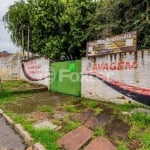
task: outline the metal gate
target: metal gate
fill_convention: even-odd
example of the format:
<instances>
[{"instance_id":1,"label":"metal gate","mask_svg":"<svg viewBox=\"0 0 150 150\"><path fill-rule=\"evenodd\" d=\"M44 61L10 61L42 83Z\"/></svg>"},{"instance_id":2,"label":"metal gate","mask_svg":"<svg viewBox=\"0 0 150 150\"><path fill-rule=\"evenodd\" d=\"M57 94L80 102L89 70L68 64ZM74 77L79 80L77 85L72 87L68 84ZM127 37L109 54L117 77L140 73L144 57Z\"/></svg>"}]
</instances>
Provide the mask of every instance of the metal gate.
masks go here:
<instances>
[{"instance_id":1,"label":"metal gate","mask_svg":"<svg viewBox=\"0 0 150 150\"><path fill-rule=\"evenodd\" d=\"M78 96L81 96L81 60L77 60L75 61L59 62L51 63L50 72L50 90L53 91L66 94Z\"/></svg>"}]
</instances>

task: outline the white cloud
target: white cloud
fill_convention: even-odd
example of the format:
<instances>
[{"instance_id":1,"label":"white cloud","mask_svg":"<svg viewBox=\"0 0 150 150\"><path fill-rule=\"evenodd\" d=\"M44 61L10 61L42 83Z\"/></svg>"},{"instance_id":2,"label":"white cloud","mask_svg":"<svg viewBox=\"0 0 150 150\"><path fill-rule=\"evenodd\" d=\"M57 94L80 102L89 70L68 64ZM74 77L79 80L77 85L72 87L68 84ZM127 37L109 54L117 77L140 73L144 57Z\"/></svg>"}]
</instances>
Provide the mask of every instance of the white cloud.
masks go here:
<instances>
[{"instance_id":1,"label":"white cloud","mask_svg":"<svg viewBox=\"0 0 150 150\"><path fill-rule=\"evenodd\" d=\"M8 10L8 7L13 4L16 0L0 0L1 7L0 10L0 51L16 52L18 49L12 42L10 39L10 35L9 35L4 26L4 24L2 20L3 17Z\"/></svg>"}]
</instances>

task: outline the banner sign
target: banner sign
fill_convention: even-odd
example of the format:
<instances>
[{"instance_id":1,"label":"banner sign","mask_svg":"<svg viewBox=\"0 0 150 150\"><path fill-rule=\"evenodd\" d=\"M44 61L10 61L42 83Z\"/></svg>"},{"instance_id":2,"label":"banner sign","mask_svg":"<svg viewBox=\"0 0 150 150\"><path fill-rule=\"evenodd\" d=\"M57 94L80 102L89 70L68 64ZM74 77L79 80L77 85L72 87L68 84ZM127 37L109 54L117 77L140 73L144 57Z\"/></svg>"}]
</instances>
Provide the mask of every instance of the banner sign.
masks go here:
<instances>
[{"instance_id":1,"label":"banner sign","mask_svg":"<svg viewBox=\"0 0 150 150\"><path fill-rule=\"evenodd\" d=\"M135 31L131 32L130 32L118 35L113 36L109 38L101 39L89 42L87 42L86 49L86 56L94 56L113 53L125 52L136 51L137 37L137 32Z\"/></svg>"}]
</instances>

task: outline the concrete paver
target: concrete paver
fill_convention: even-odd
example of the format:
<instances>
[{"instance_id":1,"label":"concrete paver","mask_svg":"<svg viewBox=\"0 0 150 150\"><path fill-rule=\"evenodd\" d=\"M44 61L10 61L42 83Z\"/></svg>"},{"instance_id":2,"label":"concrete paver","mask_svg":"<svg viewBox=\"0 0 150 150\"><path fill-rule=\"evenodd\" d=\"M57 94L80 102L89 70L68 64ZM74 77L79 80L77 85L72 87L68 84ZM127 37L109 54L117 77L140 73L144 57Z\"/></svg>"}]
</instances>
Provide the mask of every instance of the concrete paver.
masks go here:
<instances>
[{"instance_id":1,"label":"concrete paver","mask_svg":"<svg viewBox=\"0 0 150 150\"><path fill-rule=\"evenodd\" d=\"M35 123L34 126L35 128L39 129L43 129L47 128L48 129L55 130L59 127L55 125L51 122L47 120L43 120L45 121Z\"/></svg>"},{"instance_id":2,"label":"concrete paver","mask_svg":"<svg viewBox=\"0 0 150 150\"><path fill-rule=\"evenodd\" d=\"M96 116L96 117L100 123L102 127L103 126L104 126L110 122L108 121L110 121L112 116L110 114L102 113Z\"/></svg>"},{"instance_id":3,"label":"concrete paver","mask_svg":"<svg viewBox=\"0 0 150 150\"><path fill-rule=\"evenodd\" d=\"M12 128L1 115L0 118L0 150L6 149L21 150L25 150L26 146L24 143L23 139L16 133L15 132Z\"/></svg>"},{"instance_id":4,"label":"concrete paver","mask_svg":"<svg viewBox=\"0 0 150 150\"><path fill-rule=\"evenodd\" d=\"M115 146L107 139L103 137L98 137L92 141L84 150L117 150Z\"/></svg>"},{"instance_id":5,"label":"concrete paver","mask_svg":"<svg viewBox=\"0 0 150 150\"><path fill-rule=\"evenodd\" d=\"M89 119L89 118L93 116L93 115L92 111L86 110L82 111L84 112L74 114L72 117L73 120L74 118L74 120L82 122L82 123Z\"/></svg>"},{"instance_id":6,"label":"concrete paver","mask_svg":"<svg viewBox=\"0 0 150 150\"><path fill-rule=\"evenodd\" d=\"M102 113L96 116L94 116L90 117L84 124L86 124L84 125L91 129L94 129L100 126L105 126L107 123L108 125L108 123L111 119L111 115L105 114L106 113Z\"/></svg>"},{"instance_id":7,"label":"concrete paver","mask_svg":"<svg viewBox=\"0 0 150 150\"><path fill-rule=\"evenodd\" d=\"M92 132L93 133L91 130L84 126L82 126L78 127L79 128L73 130L66 134L61 138L57 141L58 145L65 149L66 150L77 150L83 146L92 136Z\"/></svg>"},{"instance_id":8,"label":"concrete paver","mask_svg":"<svg viewBox=\"0 0 150 150\"><path fill-rule=\"evenodd\" d=\"M100 126L100 121L99 123L98 119L94 116L92 117L85 122L85 126L86 126L91 129L94 129Z\"/></svg>"},{"instance_id":9,"label":"concrete paver","mask_svg":"<svg viewBox=\"0 0 150 150\"><path fill-rule=\"evenodd\" d=\"M128 135L128 131L130 130L130 126L126 123L119 119L116 119L112 121L112 123L107 126L106 131L107 135L110 135L108 136L114 139L126 140L124 139L126 139Z\"/></svg>"}]
</instances>

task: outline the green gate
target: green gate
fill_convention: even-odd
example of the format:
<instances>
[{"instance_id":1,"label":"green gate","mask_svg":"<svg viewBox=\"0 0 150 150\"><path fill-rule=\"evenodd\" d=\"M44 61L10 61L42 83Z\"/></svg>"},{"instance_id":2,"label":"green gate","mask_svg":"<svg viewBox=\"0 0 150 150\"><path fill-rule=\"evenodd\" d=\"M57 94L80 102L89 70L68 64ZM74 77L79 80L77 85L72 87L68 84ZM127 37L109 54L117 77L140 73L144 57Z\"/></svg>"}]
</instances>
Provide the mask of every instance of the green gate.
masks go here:
<instances>
[{"instance_id":1,"label":"green gate","mask_svg":"<svg viewBox=\"0 0 150 150\"><path fill-rule=\"evenodd\" d=\"M53 91L61 93L73 95L77 96L81 96L81 64L81 60L77 60L75 61L59 62L51 63L50 76L50 90Z\"/></svg>"}]
</instances>

